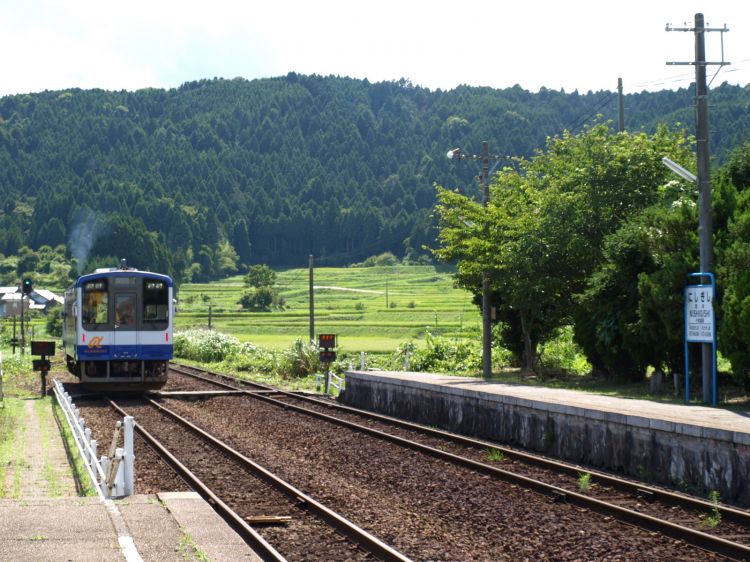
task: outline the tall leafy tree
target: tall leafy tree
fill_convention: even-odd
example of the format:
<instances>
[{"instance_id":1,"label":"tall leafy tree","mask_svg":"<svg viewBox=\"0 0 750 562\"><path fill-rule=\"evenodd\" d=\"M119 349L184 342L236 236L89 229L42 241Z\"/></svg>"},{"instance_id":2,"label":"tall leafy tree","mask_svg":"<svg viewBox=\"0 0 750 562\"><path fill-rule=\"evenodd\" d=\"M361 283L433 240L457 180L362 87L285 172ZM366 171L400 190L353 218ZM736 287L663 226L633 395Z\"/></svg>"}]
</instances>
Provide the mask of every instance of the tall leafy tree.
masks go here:
<instances>
[{"instance_id":1,"label":"tall leafy tree","mask_svg":"<svg viewBox=\"0 0 750 562\"><path fill-rule=\"evenodd\" d=\"M727 226L727 234L719 245L718 258L719 263L718 276L719 283L724 287L721 322L719 333L719 344L722 351L730 360L735 378L750 389L750 270L748 266L750 262L750 142L736 150L719 174L717 185L733 191L735 202L732 214Z\"/></svg>"},{"instance_id":2,"label":"tall leafy tree","mask_svg":"<svg viewBox=\"0 0 750 562\"><path fill-rule=\"evenodd\" d=\"M437 210L441 222L439 259L458 260L458 277L460 282L478 294L481 271L489 275L497 309L507 325L506 336L521 339L510 344L511 349L523 349L523 363L528 368L535 367L538 343L546 340L564 325L571 322L576 305L575 295L583 291L587 280L602 260L603 239L628 218L658 200L658 187L666 182L668 171L661 164L661 156L684 157L688 150L688 142L683 133L660 128L653 135L613 133L606 124L598 124L576 135L568 134L548 140L546 149L529 160L521 160L515 169L505 169L494 178L489 205L486 209L456 193L439 188Z\"/></svg>"}]
</instances>

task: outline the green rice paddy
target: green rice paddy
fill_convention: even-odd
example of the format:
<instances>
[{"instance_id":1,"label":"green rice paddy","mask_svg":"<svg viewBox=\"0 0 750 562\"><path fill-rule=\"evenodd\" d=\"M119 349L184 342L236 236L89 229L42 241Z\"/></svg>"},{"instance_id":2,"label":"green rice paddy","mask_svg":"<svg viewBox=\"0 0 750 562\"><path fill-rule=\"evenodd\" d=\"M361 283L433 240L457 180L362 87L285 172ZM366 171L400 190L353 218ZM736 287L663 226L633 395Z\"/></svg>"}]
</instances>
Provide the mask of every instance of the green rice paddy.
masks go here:
<instances>
[{"instance_id":1,"label":"green rice paddy","mask_svg":"<svg viewBox=\"0 0 750 562\"><path fill-rule=\"evenodd\" d=\"M438 271L434 266L394 266L365 268L319 268L314 271L315 333L338 333L338 350L347 352L392 353L402 342L422 340L426 331L452 337L479 337L481 322L480 312L467 291L455 288L450 273ZM208 325L210 307L212 328L231 334L243 341L270 348L287 348L297 339L309 337L309 273L306 268L278 271L277 288L285 301L284 309L267 312L251 312L243 310L237 302L245 289L241 275L208 284L182 284L178 297L177 330Z\"/></svg>"}]
</instances>

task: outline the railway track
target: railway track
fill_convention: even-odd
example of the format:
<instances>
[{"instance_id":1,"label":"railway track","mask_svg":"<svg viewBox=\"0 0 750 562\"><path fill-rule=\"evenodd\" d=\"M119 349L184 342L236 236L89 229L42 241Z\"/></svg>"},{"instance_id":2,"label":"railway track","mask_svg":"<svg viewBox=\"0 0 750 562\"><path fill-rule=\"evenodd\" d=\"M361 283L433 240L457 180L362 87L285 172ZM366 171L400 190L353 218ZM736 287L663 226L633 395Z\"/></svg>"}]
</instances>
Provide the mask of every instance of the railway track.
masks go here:
<instances>
[{"instance_id":1,"label":"railway track","mask_svg":"<svg viewBox=\"0 0 750 562\"><path fill-rule=\"evenodd\" d=\"M238 451L167 408L151 400L121 404L109 399L110 406L121 415L135 415L137 419L136 430L153 449L237 531L265 560L366 560L405 561L409 559L372 535L251 460Z\"/></svg>"},{"instance_id":2,"label":"railway track","mask_svg":"<svg viewBox=\"0 0 750 562\"><path fill-rule=\"evenodd\" d=\"M564 502L667 536L716 554L737 560L750 560L750 513L724 505L619 478L609 474L586 470L581 467L489 443L346 407L329 400L298 393L282 391L263 385L173 364L172 370L196 381L198 385L234 391L240 390L266 403L372 436L431 456L548 496L553 501ZM582 491L582 478L588 479L588 490ZM500 461L490 462L486 460L487 455ZM713 529L708 525L719 522Z\"/></svg>"}]
</instances>

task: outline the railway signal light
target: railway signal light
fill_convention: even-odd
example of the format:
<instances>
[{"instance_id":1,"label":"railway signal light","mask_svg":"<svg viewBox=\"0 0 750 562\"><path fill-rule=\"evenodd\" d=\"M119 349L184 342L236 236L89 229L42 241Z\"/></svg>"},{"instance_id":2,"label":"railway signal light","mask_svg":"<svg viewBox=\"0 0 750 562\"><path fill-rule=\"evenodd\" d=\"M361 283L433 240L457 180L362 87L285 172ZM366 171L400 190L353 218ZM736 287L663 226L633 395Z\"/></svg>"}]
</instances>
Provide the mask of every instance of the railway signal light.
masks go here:
<instances>
[{"instance_id":1,"label":"railway signal light","mask_svg":"<svg viewBox=\"0 0 750 562\"><path fill-rule=\"evenodd\" d=\"M321 350L319 353L319 358L322 363L333 363L336 359L336 352L328 350Z\"/></svg>"},{"instance_id":2,"label":"railway signal light","mask_svg":"<svg viewBox=\"0 0 750 562\"><path fill-rule=\"evenodd\" d=\"M336 334L319 334L318 339L318 344L320 348L326 349L330 349L336 347Z\"/></svg>"},{"instance_id":3,"label":"railway signal light","mask_svg":"<svg viewBox=\"0 0 750 562\"><path fill-rule=\"evenodd\" d=\"M22 282L22 289L23 293L28 295L32 292L33 288L33 283L31 278L24 278Z\"/></svg>"},{"instance_id":4,"label":"railway signal light","mask_svg":"<svg viewBox=\"0 0 750 562\"><path fill-rule=\"evenodd\" d=\"M33 371L39 371L45 373L50 371L50 361L47 359L33 359L32 362Z\"/></svg>"}]
</instances>

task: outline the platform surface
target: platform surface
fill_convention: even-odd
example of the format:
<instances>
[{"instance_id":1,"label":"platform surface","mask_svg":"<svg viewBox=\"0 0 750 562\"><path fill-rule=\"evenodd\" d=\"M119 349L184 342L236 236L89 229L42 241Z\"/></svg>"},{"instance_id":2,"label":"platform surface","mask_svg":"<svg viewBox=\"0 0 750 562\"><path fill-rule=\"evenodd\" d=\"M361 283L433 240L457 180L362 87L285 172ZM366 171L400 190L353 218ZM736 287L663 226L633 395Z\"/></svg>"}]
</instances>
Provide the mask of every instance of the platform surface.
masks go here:
<instances>
[{"instance_id":1,"label":"platform surface","mask_svg":"<svg viewBox=\"0 0 750 562\"><path fill-rule=\"evenodd\" d=\"M0 490L9 499L0 499L0 562L51 561L99 562L128 561L180 562L205 559L220 562L260 560L257 556L199 495L191 492L133 496L120 500L104 501L97 497L80 497L76 495L76 487L56 418L52 413L50 400L28 399L15 399L18 416L13 442L15 453L5 470L5 478L0 484Z\"/></svg>"},{"instance_id":2,"label":"platform surface","mask_svg":"<svg viewBox=\"0 0 750 562\"><path fill-rule=\"evenodd\" d=\"M454 394L496 400L503 403L606 420L622 422L632 425L730 441L743 445L750 445L750 409L734 410L695 405L674 404L638 399L619 398L580 391L539 387L489 381L473 378L425 373L382 371L347 371L346 376Z\"/></svg>"},{"instance_id":3,"label":"platform surface","mask_svg":"<svg viewBox=\"0 0 750 562\"><path fill-rule=\"evenodd\" d=\"M0 500L0 561L53 561L97 562L124 561L183 562L187 560L209 559L215 562L252 561L260 560L233 530L194 492L151 495L137 495L112 502L119 513L120 524L114 522L107 505L96 497L36 498L17 500ZM132 547L128 553L122 547L123 531L127 542L132 538Z\"/></svg>"}]
</instances>

